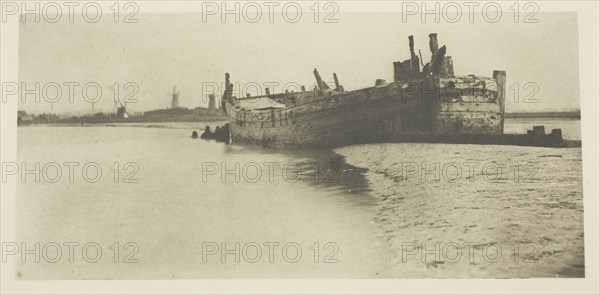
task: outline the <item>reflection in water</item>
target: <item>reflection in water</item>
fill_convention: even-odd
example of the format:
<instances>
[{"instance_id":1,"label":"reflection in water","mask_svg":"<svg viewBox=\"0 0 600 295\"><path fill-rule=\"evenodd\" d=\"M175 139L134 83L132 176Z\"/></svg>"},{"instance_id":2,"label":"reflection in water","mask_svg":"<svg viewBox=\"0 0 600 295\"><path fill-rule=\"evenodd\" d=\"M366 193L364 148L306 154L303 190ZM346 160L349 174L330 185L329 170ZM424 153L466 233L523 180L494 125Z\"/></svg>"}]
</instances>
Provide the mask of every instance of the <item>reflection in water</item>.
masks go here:
<instances>
[{"instance_id":1,"label":"reflection in water","mask_svg":"<svg viewBox=\"0 0 600 295\"><path fill-rule=\"evenodd\" d=\"M351 198L354 203L359 204L372 204L373 198L368 193L369 187L364 175L369 169L354 166L347 163L344 157L329 149L316 150L304 149L277 149L254 146L242 147L234 145L224 145L225 154L243 154L250 158L258 154L270 156L275 155L287 160L285 162L273 163L268 162L260 163L265 173L270 165L283 178L290 182L300 182L315 186L318 189L325 189L336 192L346 198Z\"/></svg>"}]
</instances>

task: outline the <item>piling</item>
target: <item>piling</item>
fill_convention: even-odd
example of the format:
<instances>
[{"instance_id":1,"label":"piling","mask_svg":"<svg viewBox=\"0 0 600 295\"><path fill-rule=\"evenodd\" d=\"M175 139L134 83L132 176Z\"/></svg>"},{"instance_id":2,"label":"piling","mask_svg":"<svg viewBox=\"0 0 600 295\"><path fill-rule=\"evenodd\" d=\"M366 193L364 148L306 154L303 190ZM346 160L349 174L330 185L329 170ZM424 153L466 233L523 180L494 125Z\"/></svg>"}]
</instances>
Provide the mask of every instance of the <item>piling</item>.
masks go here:
<instances>
[{"instance_id":1,"label":"piling","mask_svg":"<svg viewBox=\"0 0 600 295\"><path fill-rule=\"evenodd\" d=\"M551 142L555 144L560 144L564 143L564 141L562 135L562 129L552 129L550 136L549 134L550 140Z\"/></svg>"},{"instance_id":2,"label":"piling","mask_svg":"<svg viewBox=\"0 0 600 295\"><path fill-rule=\"evenodd\" d=\"M533 135L536 137L543 137L545 134L545 127L543 126L533 126Z\"/></svg>"},{"instance_id":3,"label":"piling","mask_svg":"<svg viewBox=\"0 0 600 295\"><path fill-rule=\"evenodd\" d=\"M554 137L561 138L562 140L562 129L552 129L551 134Z\"/></svg>"}]
</instances>

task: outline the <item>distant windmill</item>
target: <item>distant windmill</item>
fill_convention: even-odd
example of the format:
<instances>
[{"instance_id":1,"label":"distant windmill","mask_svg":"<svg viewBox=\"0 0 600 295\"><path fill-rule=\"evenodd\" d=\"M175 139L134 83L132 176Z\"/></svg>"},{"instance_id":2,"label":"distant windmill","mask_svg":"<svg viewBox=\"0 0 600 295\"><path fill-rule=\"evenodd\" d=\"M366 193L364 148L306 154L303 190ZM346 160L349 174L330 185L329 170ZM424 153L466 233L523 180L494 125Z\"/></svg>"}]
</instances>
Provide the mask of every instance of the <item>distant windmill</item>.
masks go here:
<instances>
[{"instance_id":1,"label":"distant windmill","mask_svg":"<svg viewBox=\"0 0 600 295\"><path fill-rule=\"evenodd\" d=\"M211 110L215 110L217 109L217 105L215 95L213 94L209 94L209 102L208 109Z\"/></svg>"},{"instance_id":2,"label":"distant windmill","mask_svg":"<svg viewBox=\"0 0 600 295\"><path fill-rule=\"evenodd\" d=\"M121 101L117 99L115 101L114 107L116 110L116 117L121 119L125 119L129 117L129 115L126 109L126 101L125 103L121 103Z\"/></svg>"},{"instance_id":3,"label":"distant windmill","mask_svg":"<svg viewBox=\"0 0 600 295\"><path fill-rule=\"evenodd\" d=\"M171 103L171 108L174 109L179 107L179 93L176 89L176 86L174 86L173 89L173 91L171 95L172 98Z\"/></svg>"}]
</instances>

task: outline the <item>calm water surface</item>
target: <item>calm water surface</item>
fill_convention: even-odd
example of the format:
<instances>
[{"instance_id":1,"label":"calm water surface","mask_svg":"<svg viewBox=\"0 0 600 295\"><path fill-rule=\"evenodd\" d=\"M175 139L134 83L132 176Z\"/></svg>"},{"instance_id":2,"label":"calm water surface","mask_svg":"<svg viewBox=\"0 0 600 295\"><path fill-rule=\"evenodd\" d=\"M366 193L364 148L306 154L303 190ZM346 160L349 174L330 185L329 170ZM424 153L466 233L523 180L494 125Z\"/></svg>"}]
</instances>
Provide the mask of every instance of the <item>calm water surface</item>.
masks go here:
<instances>
[{"instance_id":1,"label":"calm water surface","mask_svg":"<svg viewBox=\"0 0 600 295\"><path fill-rule=\"evenodd\" d=\"M367 181L352 169L347 169L346 180L333 183L324 180L328 172L315 178L313 164L335 162L337 167L343 167L340 156L332 152L319 153L298 151L285 153L190 139L191 129L126 127L37 127L18 128L18 159L28 164L77 162L74 183L68 181L68 168L63 166L63 177L56 183L41 181L37 184L31 176L27 182L18 186L17 221L21 241L100 243L105 258L97 263L60 263L22 264L19 270L23 278L206 278L241 277L383 277L388 266L385 241L376 238L378 229L373 220L376 208L369 204L375 200L365 189ZM224 243L230 249L252 243L262 244L271 242L279 243L273 263L269 261L268 247L263 248L262 258L256 263L243 262L235 263L235 255L228 255L224 264L218 254L203 262L202 243ZM107 248L115 243L135 242L139 247L137 264L113 263L113 251ZM96 183L85 182L81 174L82 166L93 161L102 168L102 178ZM282 246L288 243L300 244L302 258L297 262L282 261ZM234 172L203 175L203 164ZM134 171L133 167L125 168L126 163L134 163L140 169L130 178L139 183L123 183L124 178ZM114 163L119 163L119 183L115 182ZM248 258L256 257L255 248L249 248ZM338 259L338 263L324 263L325 257L331 255L327 261ZM292 261L295 256L293 247L288 254ZM319 242L319 252L310 249ZM282 167L287 164L291 166L283 174ZM89 173L91 178L96 177L93 167ZM268 165L274 167L272 175L268 172ZM257 166L261 168L262 176L257 176Z\"/></svg>"},{"instance_id":2,"label":"calm water surface","mask_svg":"<svg viewBox=\"0 0 600 295\"><path fill-rule=\"evenodd\" d=\"M173 123L146 128L142 125L110 127L103 126L69 127L36 126L18 128L18 159L28 164L77 162L73 182L68 182L68 166L62 166L62 178L55 183L33 181L33 177L18 185L17 226L20 241L47 243L58 242L98 243L103 250L102 259L95 263L84 262L80 254L72 264L65 258L56 263L24 263L17 266L22 279L175 278L292 278L523 277L583 276L583 214L581 179L581 149L557 149L524 147L429 144L384 144L344 147L334 151L274 150L238 146L190 139L191 130L203 130L204 124L179 124ZM252 246L236 264L234 254L227 254L225 263L219 254L202 258L207 242L228 248L277 242L272 263L266 246L261 246L262 256L254 264L243 259L258 257ZM97 183L83 180L81 167L92 161L102 168L102 175ZM112 246L117 241L121 247L133 241L139 248L134 256L138 263L122 263L133 248L121 249L116 263ZM577 138L581 131L574 122L559 123L566 138ZM482 251L491 246L504 252L499 259L492 262L482 258ZM507 130L530 128L535 122L507 122ZM430 171L423 180L421 171L407 170L411 163L424 164ZM295 255L294 248L283 258L282 247L293 242L302 250L301 256ZM442 257L421 256L421 247L435 251L438 242ZM499 176L481 168L505 165ZM456 257L455 243L463 248L463 257L454 261L448 257ZM470 261L464 243L473 242L474 256ZM471 176L464 163L478 164ZM524 166L515 177L514 164ZM298 262L287 262L284 258L297 258ZM490 249L487 258L494 258ZM521 250L515 255L515 245Z\"/></svg>"}]
</instances>

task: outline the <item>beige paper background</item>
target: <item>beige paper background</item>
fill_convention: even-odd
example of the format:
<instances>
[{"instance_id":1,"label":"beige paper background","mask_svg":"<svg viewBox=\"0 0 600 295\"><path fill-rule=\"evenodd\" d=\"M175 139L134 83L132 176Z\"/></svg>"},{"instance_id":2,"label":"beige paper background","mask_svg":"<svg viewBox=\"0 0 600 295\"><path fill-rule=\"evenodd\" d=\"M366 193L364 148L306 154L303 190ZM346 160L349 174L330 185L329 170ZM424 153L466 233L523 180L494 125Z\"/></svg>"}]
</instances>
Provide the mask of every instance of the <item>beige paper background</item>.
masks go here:
<instances>
[{"instance_id":1,"label":"beige paper background","mask_svg":"<svg viewBox=\"0 0 600 295\"><path fill-rule=\"evenodd\" d=\"M541 11L574 11L578 13L580 89L582 120L584 206L586 279L521 279L499 280L407 280L251 280L115 281L15 281L14 264L10 262L1 264L1 293L112 293L266 293L325 293L329 292L344 293L530 293L599 293L598 253L599 249L599 191L598 187L599 171L599 126L599 60L598 56L600 49L598 45L599 27L598 15L599 3L594 1L538 1ZM0 42L1 69L0 81L18 81L18 22L1 23ZM0 105L1 139L1 162L16 162L16 119L17 101L9 101ZM15 182L1 183L0 205L1 241L14 241ZM182 12L199 11L201 3L193 1L182 1L170 3L165 1L137 2L142 12ZM373 11L390 10L390 2L373 2L354 1L339 3L344 10ZM96 1L108 6L114 1ZM504 9L515 1L501 3ZM401 5L397 4L392 8L399 11Z\"/></svg>"}]
</instances>

